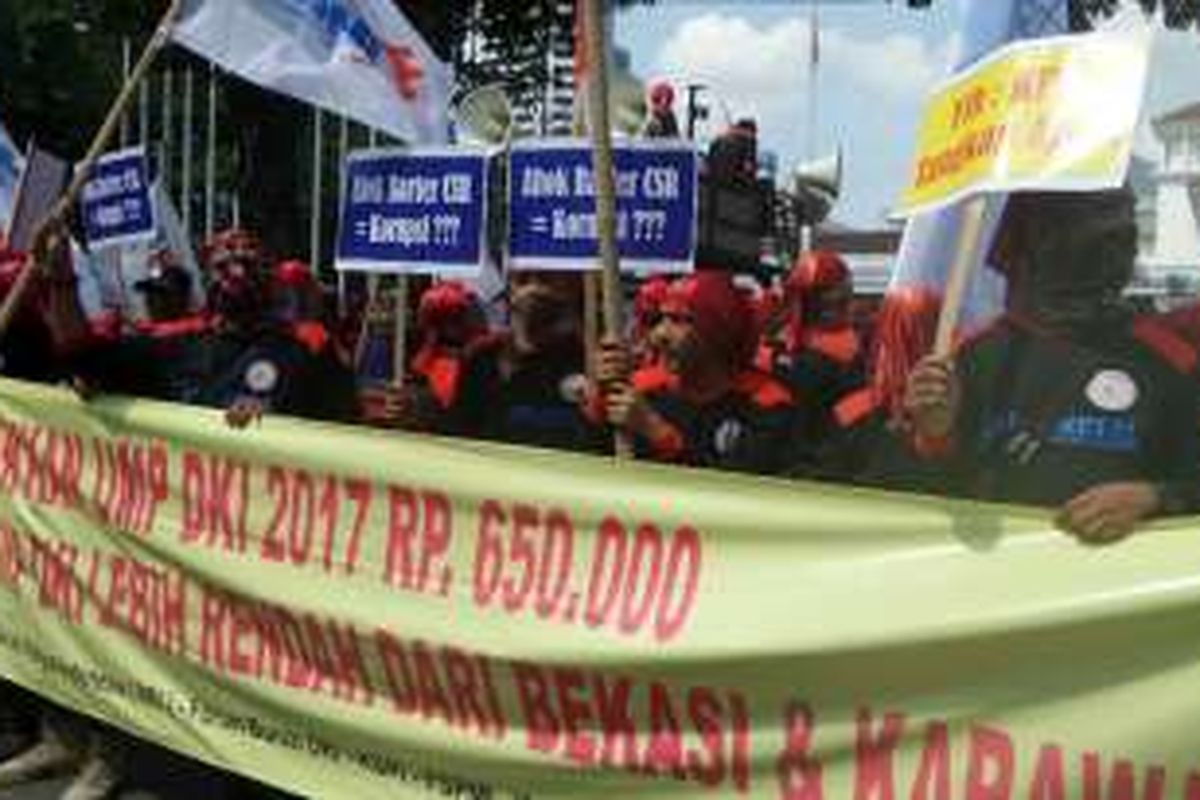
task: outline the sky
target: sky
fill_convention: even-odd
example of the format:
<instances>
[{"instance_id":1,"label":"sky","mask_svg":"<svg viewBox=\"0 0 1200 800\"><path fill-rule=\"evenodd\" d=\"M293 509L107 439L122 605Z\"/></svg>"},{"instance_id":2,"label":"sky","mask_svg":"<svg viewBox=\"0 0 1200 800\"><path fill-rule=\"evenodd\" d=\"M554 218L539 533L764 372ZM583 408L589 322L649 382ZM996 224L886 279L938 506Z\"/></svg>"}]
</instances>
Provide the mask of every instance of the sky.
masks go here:
<instances>
[{"instance_id":1,"label":"sky","mask_svg":"<svg viewBox=\"0 0 1200 800\"><path fill-rule=\"evenodd\" d=\"M825 1L820 8L820 61L815 90L817 111L815 130L810 131L810 13L808 2L764 3L676 2L619 11L614 26L615 43L629 51L633 72L644 79L665 78L675 83L680 97L677 105L682 125L685 83L705 83L711 121L698 130L702 139L724 126L727 119L753 115L758 121L760 147L776 152L782 173L814 156L822 157L841 147L845 161L843 194L832 216L839 222L863 227L881 225L907 177L915 133L926 94L947 75L958 48L959 3L939 0L926 10L914 10L899 2L847 6ZM1161 153L1147 120L1200 98L1200 33L1158 30L1136 150L1138 154L1156 160Z\"/></svg>"}]
</instances>

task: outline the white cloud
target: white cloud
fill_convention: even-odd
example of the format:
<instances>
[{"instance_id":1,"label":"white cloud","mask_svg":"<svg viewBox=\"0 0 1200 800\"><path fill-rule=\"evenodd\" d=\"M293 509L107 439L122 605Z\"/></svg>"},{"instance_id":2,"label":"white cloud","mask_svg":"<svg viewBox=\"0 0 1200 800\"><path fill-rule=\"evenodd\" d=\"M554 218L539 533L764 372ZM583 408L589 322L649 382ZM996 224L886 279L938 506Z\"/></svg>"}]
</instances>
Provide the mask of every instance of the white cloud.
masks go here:
<instances>
[{"instance_id":1,"label":"white cloud","mask_svg":"<svg viewBox=\"0 0 1200 800\"><path fill-rule=\"evenodd\" d=\"M939 81L946 76L951 52L956 46L952 41L937 50L931 50L918 36L895 34L876 40L854 38L842 30L836 29L827 33L825 51L828 56L829 68L845 72L849 78L862 89L874 93L881 92L890 99L920 99Z\"/></svg>"},{"instance_id":2,"label":"white cloud","mask_svg":"<svg viewBox=\"0 0 1200 800\"><path fill-rule=\"evenodd\" d=\"M742 16L712 13L685 21L662 47L657 64L666 77L679 77L708 84L729 102L747 105L747 112L795 95L806 86L811 37L809 19L795 16L760 28ZM825 27L820 34L821 73L834 73L877 100L880 92L886 100L920 98L944 73L954 46L953 40L932 51L917 35L895 34L868 40L841 29Z\"/></svg>"},{"instance_id":3,"label":"white cloud","mask_svg":"<svg viewBox=\"0 0 1200 800\"><path fill-rule=\"evenodd\" d=\"M910 144L926 94L946 74L957 46L957 36L942 36L935 46L915 33L891 30L869 35L845 18L833 24L825 20L820 33L819 120L812 152L822 156L840 144L847 158L846 203L838 211L872 218L889 203L906 173ZM722 126L726 118L756 117L763 146L781 155L785 171L805 159L809 141L808 118L810 30L808 17L798 14L766 21L736 12L715 12L681 21L664 39L652 68L679 85L689 81L706 84L714 125L700 130L702 136Z\"/></svg>"},{"instance_id":4,"label":"white cloud","mask_svg":"<svg viewBox=\"0 0 1200 800\"><path fill-rule=\"evenodd\" d=\"M685 21L662 47L657 64L665 76L706 84L725 101L738 106L738 113L761 113L766 106L789 98L804 86L806 55L809 38L807 21L792 19L767 29L757 28L744 18L717 14L710 14Z\"/></svg>"}]
</instances>

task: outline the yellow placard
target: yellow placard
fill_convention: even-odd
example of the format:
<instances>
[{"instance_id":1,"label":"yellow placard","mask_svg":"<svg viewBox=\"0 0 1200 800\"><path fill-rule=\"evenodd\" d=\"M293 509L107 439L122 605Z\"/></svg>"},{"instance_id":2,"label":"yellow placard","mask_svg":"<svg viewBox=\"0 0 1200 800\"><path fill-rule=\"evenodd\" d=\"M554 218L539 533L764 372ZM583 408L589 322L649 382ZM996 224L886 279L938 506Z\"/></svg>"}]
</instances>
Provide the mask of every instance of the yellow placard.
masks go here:
<instances>
[{"instance_id":1,"label":"yellow placard","mask_svg":"<svg viewBox=\"0 0 1200 800\"><path fill-rule=\"evenodd\" d=\"M1121 185L1127 170L1145 82L1150 38L1145 30L1077 35L1014 43L957 76L933 94L920 128L912 171L897 212L903 216L951 203L971 193L1028 189L1055 190L1093 190Z\"/></svg>"}]
</instances>

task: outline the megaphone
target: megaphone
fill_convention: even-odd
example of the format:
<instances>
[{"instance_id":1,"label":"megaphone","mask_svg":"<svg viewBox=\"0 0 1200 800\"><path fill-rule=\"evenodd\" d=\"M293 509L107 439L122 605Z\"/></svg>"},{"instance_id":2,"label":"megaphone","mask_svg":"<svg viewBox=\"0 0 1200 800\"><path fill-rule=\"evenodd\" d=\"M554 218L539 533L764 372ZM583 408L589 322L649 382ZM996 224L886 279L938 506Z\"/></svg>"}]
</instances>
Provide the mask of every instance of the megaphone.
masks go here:
<instances>
[{"instance_id":1,"label":"megaphone","mask_svg":"<svg viewBox=\"0 0 1200 800\"><path fill-rule=\"evenodd\" d=\"M504 143L508 140L513 126L513 109L502 84L492 83L478 88L470 92L455 104L452 112L465 141L492 145Z\"/></svg>"},{"instance_id":2,"label":"megaphone","mask_svg":"<svg viewBox=\"0 0 1200 800\"><path fill-rule=\"evenodd\" d=\"M840 145L834 153L826 157L801 164L793 174L793 183L795 194L801 210L803 219L806 224L815 224L825 220L840 194L843 171L843 159Z\"/></svg>"}]
</instances>

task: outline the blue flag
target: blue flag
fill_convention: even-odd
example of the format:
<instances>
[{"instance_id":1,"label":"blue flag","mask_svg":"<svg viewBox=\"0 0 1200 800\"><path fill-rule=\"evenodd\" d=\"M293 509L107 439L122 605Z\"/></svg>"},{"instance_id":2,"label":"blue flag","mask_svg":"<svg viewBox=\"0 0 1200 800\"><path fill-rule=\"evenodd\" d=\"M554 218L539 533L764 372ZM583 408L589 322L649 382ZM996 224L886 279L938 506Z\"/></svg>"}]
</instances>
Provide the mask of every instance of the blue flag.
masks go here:
<instances>
[{"instance_id":1,"label":"blue flag","mask_svg":"<svg viewBox=\"0 0 1200 800\"><path fill-rule=\"evenodd\" d=\"M6 233L12 211L12 205L21 168L21 155L14 146L4 127L0 123L0 238Z\"/></svg>"}]
</instances>

